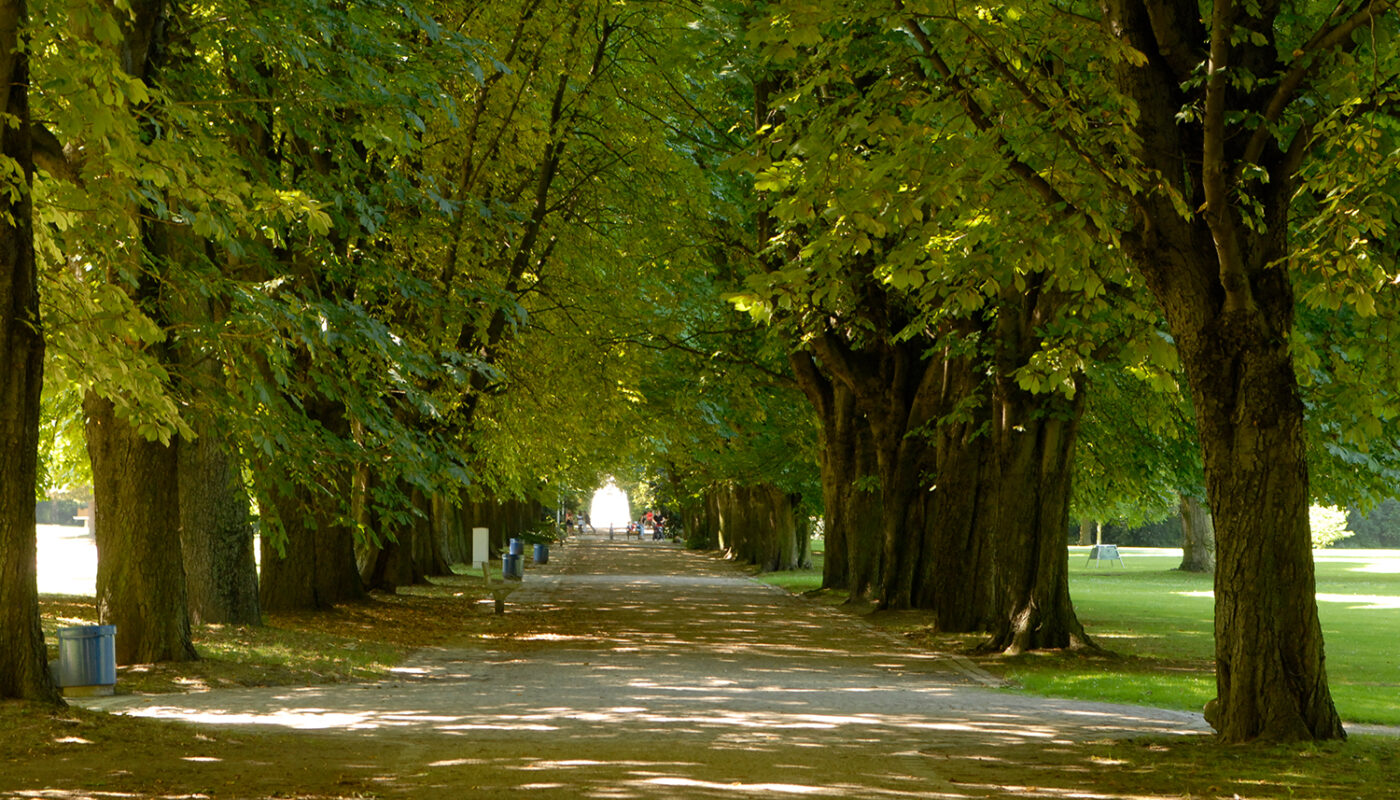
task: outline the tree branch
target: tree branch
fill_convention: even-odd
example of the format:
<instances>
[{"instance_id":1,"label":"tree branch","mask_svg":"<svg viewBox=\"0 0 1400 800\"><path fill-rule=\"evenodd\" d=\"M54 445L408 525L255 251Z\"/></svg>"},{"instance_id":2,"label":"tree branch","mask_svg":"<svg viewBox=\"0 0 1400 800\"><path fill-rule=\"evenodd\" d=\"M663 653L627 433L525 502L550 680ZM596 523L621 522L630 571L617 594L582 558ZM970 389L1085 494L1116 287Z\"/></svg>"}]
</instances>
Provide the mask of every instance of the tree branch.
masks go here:
<instances>
[{"instance_id":1,"label":"tree branch","mask_svg":"<svg viewBox=\"0 0 1400 800\"><path fill-rule=\"evenodd\" d=\"M1257 162L1272 135L1272 128L1295 97L1300 87L1317 64L1317 55L1347 42L1352 32L1361 26L1395 9L1395 0L1368 0L1363 7L1341 22L1331 27L1325 25L1304 45L1295 54L1294 66L1284 75L1263 113L1264 123L1257 127L1245 149L1242 164Z\"/></svg>"},{"instance_id":2,"label":"tree branch","mask_svg":"<svg viewBox=\"0 0 1400 800\"><path fill-rule=\"evenodd\" d=\"M1082 218L1087 229L1096 236L1101 232L1091 216L1081 210L1031 167L1017 156L1009 141L997 130L998 126L987 112L973 99L971 90L955 74L934 48L926 33L916 19L910 18L905 24L905 28L917 42L921 54L953 90L954 96L977 129L994 137L1008 164L1008 169L1037 193L1051 210L1059 209L1058 214L1063 220L1075 216Z\"/></svg>"},{"instance_id":3,"label":"tree branch","mask_svg":"<svg viewBox=\"0 0 1400 800\"><path fill-rule=\"evenodd\" d=\"M73 158L57 137L41 123L33 122L30 129L34 163L54 177L82 186L81 169L81 160Z\"/></svg>"},{"instance_id":4,"label":"tree branch","mask_svg":"<svg viewBox=\"0 0 1400 800\"><path fill-rule=\"evenodd\" d=\"M1227 162L1225 154L1226 126L1226 101L1230 86L1228 76L1236 13L1233 0L1215 0L1211 25L1202 135L1203 139L1202 168L1205 219L1214 239L1218 262L1219 281L1225 292L1225 311L1243 310L1253 307L1252 294L1246 272L1233 210L1230 206Z\"/></svg>"}]
</instances>

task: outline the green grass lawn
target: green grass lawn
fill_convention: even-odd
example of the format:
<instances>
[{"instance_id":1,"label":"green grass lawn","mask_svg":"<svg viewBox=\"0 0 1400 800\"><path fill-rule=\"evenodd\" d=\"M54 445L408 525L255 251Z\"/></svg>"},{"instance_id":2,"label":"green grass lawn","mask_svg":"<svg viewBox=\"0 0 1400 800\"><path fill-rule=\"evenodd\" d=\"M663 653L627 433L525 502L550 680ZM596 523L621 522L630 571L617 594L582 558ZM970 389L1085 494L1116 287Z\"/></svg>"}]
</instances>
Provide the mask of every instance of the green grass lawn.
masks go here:
<instances>
[{"instance_id":1,"label":"green grass lawn","mask_svg":"<svg viewBox=\"0 0 1400 800\"><path fill-rule=\"evenodd\" d=\"M984 666L1037 694L1198 710L1214 695L1211 576L1176 572L1180 551L1150 548L1121 548L1123 564L1086 566L1087 548L1071 547L1070 552L1071 594L1079 616L1092 638L1114 655L1103 658L1048 653L980 660ZM1318 605L1325 638L1329 682L1338 710L1346 721L1400 725L1400 551L1364 550L1327 550L1316 553ZM766 580L799 593L820 587L820 560L812 571L764 576Z\"/></svg>"},{"instance_id":2,"label":"green grass lawn","mask_svg":"<svg viewBox=\"0 0 1400 800\"><path fill-rule=\"evenodd\" d=\"M1180 556L1176 551L1147 548L1121 548L1124 564L1086 566L1087 548L1072 547L1070 557L1071 594L1082 622L1101 645L1124 657L1120 663L1103 663L1103 671L1043 669L1033 658L1019 660L1006 674L1032 691L1059 696L1088 697L1198 710L1214 695L1211 576L1175 572ZM1338 710L1346 721L1400 725L1400 551L1328 550L1316 553L1318 605L1325 638L1329 682Z\"/></svg>"}]
</instances>

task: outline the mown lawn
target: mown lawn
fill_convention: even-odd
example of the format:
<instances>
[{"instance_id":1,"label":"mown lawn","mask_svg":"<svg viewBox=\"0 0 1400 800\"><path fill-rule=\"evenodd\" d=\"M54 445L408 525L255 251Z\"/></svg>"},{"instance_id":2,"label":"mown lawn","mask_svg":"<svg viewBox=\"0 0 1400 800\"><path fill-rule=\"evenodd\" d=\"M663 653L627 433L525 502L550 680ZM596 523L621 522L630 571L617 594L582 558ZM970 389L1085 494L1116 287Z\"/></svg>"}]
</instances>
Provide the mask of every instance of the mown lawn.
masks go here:
<instances>
[{"instance_id":1,"label":"mown lawn","mask_svg":"<svg viewBox=\"0 0 1400 800\"><path fill-rule=\"evenodd\" d=\"M1176 572L1180 551L1152 548L1120 548L1124 563L1086 565L1088 548L1072 547L1070 551L1071 596L1090 635L1111 654L1103 656L1029 654L1012 658L996 656L977 659L983 667L1010 680L1027 691L1045 695L1199 710L1214 694L1211 576ZM1316 553L1318 604L1326 642L1327 670L1333 697L1343 718L1349 722L1400 725L1400 551L1333 549ZM820 587L820 561L813 570L762 577L797 593ZM906 618L897 625L913 638L935 648L965 645L967 639L929 636Z\"/></svg>"}]
</instances>

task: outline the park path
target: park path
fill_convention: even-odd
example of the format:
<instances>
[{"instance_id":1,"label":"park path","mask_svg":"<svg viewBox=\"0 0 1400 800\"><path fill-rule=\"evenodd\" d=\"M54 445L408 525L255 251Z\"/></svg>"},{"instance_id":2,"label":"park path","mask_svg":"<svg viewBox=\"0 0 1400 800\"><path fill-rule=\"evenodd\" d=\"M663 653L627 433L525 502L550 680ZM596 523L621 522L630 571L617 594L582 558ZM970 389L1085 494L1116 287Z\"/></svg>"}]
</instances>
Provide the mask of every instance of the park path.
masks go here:
<instances>
[{"instance_id":1,"label":"park path","mask_svg":"<svg viewBox=\"0 0 1400 800\"><path fill-rule=\"evenodd\" d=\"M1001 797L998 781L951 783L939 776L946 758L999 760L998 752L1023 754L1098 739L1149 734L1198 734L1207 730L1199 715L1165 710L1045 699L987 688L957 663L913 649L860 621L748 578L730 564L662 542L608 541L605 535L554 548L550 565L530 568L507 613L534 615L531 633L513 639L425 650L390 680L374 684L214 691L178 696L114 697L85 703L113 711L208 724L298 729L373 740L382 757L372 764L345 765L346 771L393 772L374 786L379 796L494 796L507 789L528 788L536 797L669 798L737 796L910 797Z\"/></svg>"}]
</instances>

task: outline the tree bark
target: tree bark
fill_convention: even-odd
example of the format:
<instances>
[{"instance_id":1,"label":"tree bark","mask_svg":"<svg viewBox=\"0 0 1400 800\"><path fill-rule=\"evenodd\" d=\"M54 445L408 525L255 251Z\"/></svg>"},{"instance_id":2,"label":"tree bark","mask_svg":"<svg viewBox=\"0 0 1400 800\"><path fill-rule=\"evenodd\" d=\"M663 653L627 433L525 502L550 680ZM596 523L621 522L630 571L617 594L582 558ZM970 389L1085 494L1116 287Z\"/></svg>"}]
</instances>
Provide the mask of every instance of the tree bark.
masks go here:
<instances>
[{"instance_id":1,"label":"tree bark","mask_svg":"<svg viewBox=\"0 0 1400 800\"><path fill-rule=\"evenodd\" d=\"M935 415L943 421L933 434L935 484L926 495L925 560L915 599L916 606L933 610L936 628L948 632L989 631L997 618L995 544L985 528L996 512L994 484L1002 478L992 469L992 442L983 430L989 426L991 414L984 383L986 368L983 358L973 355L956 355L945 347L938 365L941 371Z\"/></svg>"},{"instance_id":2,"label":"tree bark","mask_svg":"<svg viewBox=\"0 0 1400 800\"><path fill-rule=\"evenodd\" d=\"M280 488L270 484L265 473L259 486L260 504L266 517L274 518L283 530L279 538L265 524L261 539L261 566L260 601L264 611L327 610L338 604L363 600L365 593L356 568L353 533L312 489L293 485Z\"/></svg>"},{"instance_id":3,"label":"tree bark","mask_svg":"<svg viewBox=\"0 0 1400 800\"><path fill-rule=\"evenodd\" d=\"M421 490L414 488L411 492L411 503L416 512L412 522L414 527L412 559L415 582L422 582L426 576L446 576L452 574L449 563L444 556L444 544L441 531L435 522L433 499Z\"/></svg>"},{"instance_id":4,"label":"tree bark","mask_svg":"<svg viewBox=\"0 0 1400 800\"><path fill-rule=\"evenodd\" d=\"M33 244L31 192L33 166L30 136L28 49L20 47L19 32L29 22L25 0L0 0L0 85L4 104L0 111L14 123L0 126L0 154L14 163L24 184L4 199L0 222L0 698L20 698L60 705L64 703L49 673L38 605L34 492L37 484L37 454L44 349Z\"/></svg>"},{"instance_id":5,"label":"tree bark","mask_svg":"<svg viewBox=\"0 0 1400 800\"><path fill-rule=\"evenodd\" d=\"M1084 404L1082 386L1072 400L1053 395L1033 397L1012 389L1017 396L1002 396L994 429L997 478L994 489L996 513L992 529L985 534L996 549L998 615L987 648L1013 654L1036 649L1059 649L1092 646L1075 612L1069 596L1067 539L1073 452Z\"/></svg>"},{"instance_id":6,"label":"tree bark","mask_svg":"<svg viewBox=\"0 0 1400 800\"><path fill-rule=\"evenodd\" d=\"M1198 499L1182 494L1179 502L1183 537L1183 559L1178 569L1182 571L1207 573L1215 570L1215 547L1214 526L1208 509Z\"/></svg>"},{"instance_id":7,"label":"tree bark","mask_svg":"<svg viewBox=\"0 0 1400 800\"><path fill-rule=\"evenodd\" d=\"M850 582L847 538L848 516L844 507L845 489L853 475L854 444L848 424L853 414L853 400L849 391L833 383L822 374L809 353L799 352L790 355L789 359L798 383L812 404L819 422L819 464L823 503L823 534L824 540L823 589L849 589Z\"/></svg>"},{"instance_id":8,"label":"tree bark","mask_svg":"<svg viewBox=\"0 0 1400 800\"><path fill-rule=\"evenodd\" d=\"M115 650L118 664L197 660L192 642L179 533L178 458L176 446L148 441L126 422L116 417L113 402L89 392L84 401L88 446L94 481L94 530L98 555L97 604L101 623L116 625Z\"/></svg>"},{"instance_id":9,"label":"tree bark","mask_svg":"<svg viewBox=\"0 0 1400 800\"><path fill-rule=\"evenodd\" d=\"M797 521L794 497L771 483L757 486L732 486L725 489L726 505L724 530L732 557L741 562L757 565L761 570L770 572L797 569L802 565L806 550L798 532L807 530Z\"/></svg>"},{"instance_id":10,"label":"tree bark","mask_svg":"<svg viewBox=\"0 0 1400 800\"><path fill-rule=\"evenodd\" d=\"M1044 325L1064 314L1064 305L1044 273L1031 273L1024 291L1005 291L1000 298L995 319L990 428L992 452L989 511L980 516L991 526L982 535L995 550L991 566L996 570L995 620L987 647L1013 654L1032 649L1055 649L1092 646L1070 602L1068 583L1068 531L1073 457L1086 394L1083 374L1073 375L1072 385L1037 394L1022 388L1016 374L1041 350Z\"/></svg>"},{"instance_id":11,"label":"tree bark","mask_svg":"<svg viewBox=\"0 0 1400 800\"><path fill-rule=\"evenodd\" d=\"M825 553L823 568L823 589L847 590L852 600L867 599L881 582L883 558L880 535L880 522L883 512L878 491L865 485L864 478L876 476L878 469L869 424L857 408L855 395L845 383L830 379L808 353L795 353L790 358L795 376L816 411L820 425L820 470L823 496Z\"/></svg>"},{"instance_id":12,"label":"tree bark","mask_svg":"<svg viewBox=\"0 0 1400 800\"><path fill-rule=\"evenodd\" d=\"M1298 107L1314 76L1274 57L1277 7L1265 6L1253 23L1266 45L1232 39L1229 4L1217 4L1218 17L1202 22L1194 6L1184 11L1162 0L1110 0L1104 4L1103 33L1147 55L1141 65L1116 64L1118 89L1135 102L1143 173L1163 176L1164 187L1135 198L1136 225L1123 239L1125 251L1164 310L1191 388L1217 538L1217 567L1215 572L1217 692L1212 722L1227 741L1341 738L1344 734L1327 686L1308 523L1309 486L1303 434L1303 410L1289 348L1295 303L1288 267L1289 212L1297 171L1312 144L1312 128L1304 124L1282 145L1271 123L1259 126L1261 111L1277 117ZM1231 68L1252 59L1249 67L1268 91L1245 93L1230 85ZM1192 54L1209 44L1211 68L1204 83L1187 83L1198 61ZM1181 118L1181 107L1203 108L1200 118ZM1251 221L1242 219L1242 208L1253 208ZM1184 28L1159 24L1174 17Z\"/></svg>"},{"instance_id":13,"label":"tree bark","mask_svg":"<svg viewBox=\"0 0 1400 800\"><path fill-rule=\"evenodd\" d=\"M437 539L442 559L448 564L469 563L472 557L471 549L470 528L465 511L465 499L461 490L455 500L444 495L434 495L431 499L433 523L437 531Z\"/></svg>"},{"instance_id":14,"label":"tree bark","mask_svg":"<svg viewBox=\"0 0 1400 800\"><path fill-rule=\"evenodd\" d=\"M368 590L395 593L400 586L412 585L415 581L412 559L413 540L416 530L410 522L400 523L385 516L376 499L377 489L383 480L372 467L362 466L357 470L356 485L356 519L365 535L355 545L357 566L362 584Z\"/></svg>"},{"instance_id":15,"label":"tree bark","mask_svg":"<svg viewBox=\"0 0 1400 800\"><path fill-rule=\"evenodd\" d=\"M282 466L265 457L257 462L254 477L265 524L262 530L260 600L264 611L325 610L341 603L363 600L366 594L356 567L353 529L346 523L342 500L349 495L351 480L342 470L332 475L329 486L308 487L293 480ZM334 436L348 436L349 428L342 403L311 398L305 402L306 413ZM280 536L272 529L280 525Z\"/></svg>"},{"instance_id":16,"label":"tree bark","mask_svg":"<svg viewBox=\"0 0 1400 800\"><path fill-rule=\"evenodd\" d=\"M915 576L923 571L925 508L920 495L930 482L934 451L926 429L932 419L937 368L923 357L929 342L920 339L897 342L879 341L871 343L869 350L855 351L837 335L828 333L813 340L814 350L835 381L845 384L855 399L855 407L867 423L880 487L881 573L875 592L876 602L884 609L910 608L915 592ZM871 302L885 314L894 313L887 308L888 298L878 291L871 291Z\"/></svg>"},{"instance_id":17,"label":"tree bark","mask_svg":"<svg viewBox=\"0 0 1400 800\"><path fill-rule=\"evenodd\" d=\"M1309 501L1302 408L1286 339L1275 335L1257 321L1226 314L1216 322L1179 335L1179 345L1191 380L1217 534L1216 605L1215 623L1219 720L1216 728L1227 741L1343 738L1344 734L1327 686L1322 636L1315 598L1315 581L1307 510Z\"/></svg>"},{"instance_id":18,"label":"tree bark","mask_svg":"<svg viewBox=\"0 0 1400 800\"><path fill-rule=\"evenodd\" d=\"M180 536L190 617L193 623L261 624L261 612L250 505L238 461L233 456L223 435L211 419L198 417L193 421L198 437L178 442L178 463Z\"/></svg>"}]
</instances>

